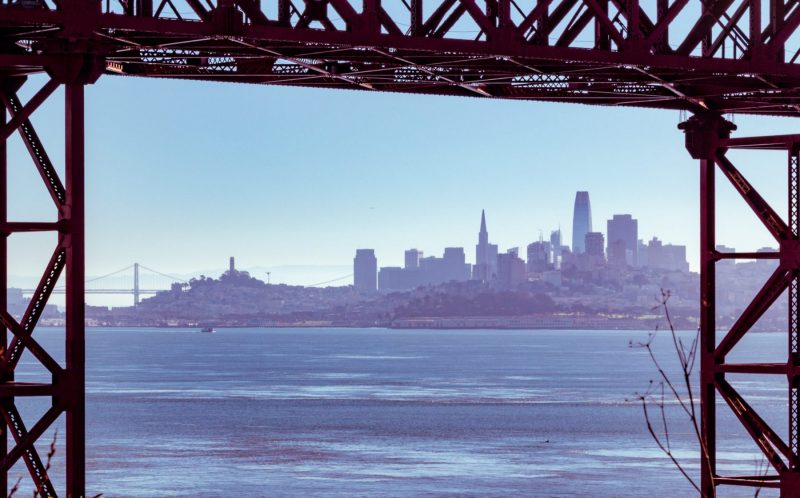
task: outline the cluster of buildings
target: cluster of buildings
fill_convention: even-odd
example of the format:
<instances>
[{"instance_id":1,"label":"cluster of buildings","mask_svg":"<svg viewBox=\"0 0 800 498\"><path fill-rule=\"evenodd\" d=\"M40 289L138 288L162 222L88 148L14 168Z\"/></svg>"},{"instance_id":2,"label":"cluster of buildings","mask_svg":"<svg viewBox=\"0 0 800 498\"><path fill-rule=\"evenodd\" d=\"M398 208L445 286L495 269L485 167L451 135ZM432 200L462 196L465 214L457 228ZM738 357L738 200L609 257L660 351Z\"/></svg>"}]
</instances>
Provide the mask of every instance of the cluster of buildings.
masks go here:
<instances>
[{"instance_id":1,"label":"cluster of buildings","mask_svg":"<svg viewBox=\"0 0 800 498\"><path fill-rule=\"evenodd\" d=\"M686 257L686 246L665 244L656 237L646 243L638 237L638 221L629 214L616 214L607 221L605 233L593 230L589 192L579 191L575 195L571 246L564 245L560 228L551 232L549 240L543 238L528 245L524 254L516 247L500 253L498 245L490 243L485 213L482 211L474 264L467 263L464 247L447 247L442 257L432 256L424 257L423 252L416 249L406 250L404 267L380 267L373 249L357 249L354 261L354 284L356 289L363 292L409 290L422 286L457 281L475 280L490 283L501 289L514 287L529 280L542 280L559 286L562 271L589 271L616 267L645 268L688 272L689 266Z\"/></svg>"}]
</instances>

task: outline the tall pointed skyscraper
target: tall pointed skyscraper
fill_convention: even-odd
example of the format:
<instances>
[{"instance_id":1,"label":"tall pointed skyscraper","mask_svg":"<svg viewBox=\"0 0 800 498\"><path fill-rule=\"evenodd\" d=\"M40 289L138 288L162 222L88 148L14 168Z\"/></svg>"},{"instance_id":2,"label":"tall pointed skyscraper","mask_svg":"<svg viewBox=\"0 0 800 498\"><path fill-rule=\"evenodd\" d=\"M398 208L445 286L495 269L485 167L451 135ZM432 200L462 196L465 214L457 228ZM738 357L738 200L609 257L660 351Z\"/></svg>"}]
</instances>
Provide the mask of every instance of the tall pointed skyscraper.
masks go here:
<instances>
[{"instance_id":1,"label":"tall pointed skyscraper","mask_svg":"<svg viewBox=\"0 0 800 498\"><path fill-rule=\"evenodd\" d=\"M572 249L573 253L586 253L585 238L587 233L592 232L591 209L588 191L578 191L575 198L573 218L572 237Z\"/></svg>"},{"instance_id":2,"label":"tall pointed skyscraper","mask_svg":"<svg viewBox=\"0 0 800 498\"><path fill-rule=\"evenodd\" d=\"M488 234L484 210L482 210L481 221L478 244L476 246L476 262L473 273L473 280L489 281L493 279L497 272L497 258L498 250L497 245L490 244L488 240Z\"/></svg>"},{"instance_id":3,"label":"tall pointed skyscraper","mask_svg":"<svg viewBox=\"0 0 800 498\"><path fill-rule=\"evenodd\" d=\"M479 245L484 245L488 244L488 233L486 225L485 210L482 210L481 219L480 229L479 234Z\"/></svg>"}]
</instances>

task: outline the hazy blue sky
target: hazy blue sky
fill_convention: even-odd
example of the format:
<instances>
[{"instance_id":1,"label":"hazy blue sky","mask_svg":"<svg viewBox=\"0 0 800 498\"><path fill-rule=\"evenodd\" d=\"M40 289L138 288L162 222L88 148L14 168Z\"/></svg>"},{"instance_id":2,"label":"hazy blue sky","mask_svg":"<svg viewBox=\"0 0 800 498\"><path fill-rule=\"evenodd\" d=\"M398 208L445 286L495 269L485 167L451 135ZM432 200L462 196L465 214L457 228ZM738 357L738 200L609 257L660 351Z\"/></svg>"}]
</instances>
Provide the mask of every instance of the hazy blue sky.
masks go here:
<instances>
[{"instance_id":1,"label":"hazy blue sky","mask_svg":"<svg viewBox=\"0 0 800 498\"><path fill-rule=\"evenodd\" d=\"M631 213L639 220L640 239L657 235L667 242L686 244L693 270L697 260L698 167L685 151L677 112L441 97L107 77L87 89L87 140L88 274L102 274L137 261L166 272L182 273L225 266L228 256L235 255L241 266L350 265L356 247L375 247L380 266L401 264L403 249L414 247L439 256L445 246L466 246L468 259L473 261L481 208L486 208L490 239L503 249L525 245L561 225L565 242L570 240L572 206L575 190L590 190L595 230L605 231L606 220L614 213ZM18 139L11 148L11 212L14 219L49 219L55 211ZM730 215L719 224L720 242L750 251L771 241L722 177L718 209ZM784 213L786 171L784 154L752 153L742 156L741 168ZM13 236L11 274L37 274L52 250L46 236ZM32 118L56 163L62 163L62 100L60 95ZM798 132L798 123L793 120L736 117L740 135Z\"/></svg>"}]
</instances>

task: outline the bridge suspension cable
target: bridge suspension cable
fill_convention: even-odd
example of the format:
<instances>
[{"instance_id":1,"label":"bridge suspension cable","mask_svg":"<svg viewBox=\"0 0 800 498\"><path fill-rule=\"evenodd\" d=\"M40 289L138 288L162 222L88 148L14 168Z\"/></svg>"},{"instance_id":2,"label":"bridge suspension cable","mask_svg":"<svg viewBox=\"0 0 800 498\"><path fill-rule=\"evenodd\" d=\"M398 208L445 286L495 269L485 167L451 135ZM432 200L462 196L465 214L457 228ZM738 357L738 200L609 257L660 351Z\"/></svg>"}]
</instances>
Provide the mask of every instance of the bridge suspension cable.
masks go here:
<instances>
[{"instance_id":1,"label":"bridge suspension cable","mask_svg":"<svg viewBox=\"0 0 800 498\"><path fill-rule=\"evenodd\" d=\"M188 280L178 277L174 275L167 274L153 269L140 264L139 265L140 268L164 277L183 283L188 283Z\"/></svg>"},{"instance_id":2,"label":"bridge suspension cable","mask_svg":"<svg viewBox=\"0 0 800 498\"><path fill-rule=\"evenodd\" d=\"M313 284L307 285L307 287L316 287L332 283L338 282L345 279L353 277L353 274L350 274L330 280L325 281Z\"/></svg>"}]
</instances>

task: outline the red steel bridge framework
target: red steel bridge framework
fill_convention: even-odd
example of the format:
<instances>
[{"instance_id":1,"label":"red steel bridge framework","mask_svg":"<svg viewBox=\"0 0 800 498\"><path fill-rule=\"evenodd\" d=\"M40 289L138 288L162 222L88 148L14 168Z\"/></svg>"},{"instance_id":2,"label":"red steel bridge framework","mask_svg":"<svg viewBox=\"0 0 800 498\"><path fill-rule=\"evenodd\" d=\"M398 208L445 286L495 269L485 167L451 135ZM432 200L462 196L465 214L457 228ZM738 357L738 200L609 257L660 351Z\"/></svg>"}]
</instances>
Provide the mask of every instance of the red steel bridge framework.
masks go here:
<instances>
[{"instance_id":1,"label":"red steel bridge framework","mask_svg":"<svg viewBox=\"0 0 800 498\"><path fill-rule=\"evenodd\" d=\"M735 127L723 117L734 113L800 117L800 0L428 0L0 0L0 94L6 110L0 114L0 215L0 279L5 286L8 269L8 238L19 232L52 231L59 239L27 311L19 322L6 311L5 293L0 293L0 341L7 345L0 358L0 411L9 430L0 434L0 494L6 497L8 470L22 458L39 492L45 496L85 496L84 313L84 88L105 74L557 102L683 110L693 114L683 125L688 150L700 165L701 315L700 319L701 493L710 498L726 485L778 487L783 498L800 498L799 404L800 393L800 135L730 138ZM780 245L778 252L725 254L715 251L715 171L720 170ZM715 263L725 258L777 259L778 267L720 342L715 339ZM58 211L57 222L35 222L8 220L7 139L18 131ZM762 476L719 475L716 465L717 399L724 400L768 460L774 472ZM763 313L785 292L789 300L787 356L776 363L731 364L725 358ZM729 149L785 150L789 205L780 210L768 204L726 156ZM726 379L727 373L787 376L788 426L784 440ZM61 274L66 280L66 352L63 366L37 341L33 329ZM63 179L58 173L29 118L62 85L65 97ZM66 419L66 464L65 489L55 489L34 444L62 414ZM53 375L50 384L15 383L14 370L26 349ZM39 420L23 421L17 406L26 396L51 398L51 406ZM48 75L25 103L17 94L33 74Z\"/></svg>"}]
</instances>

